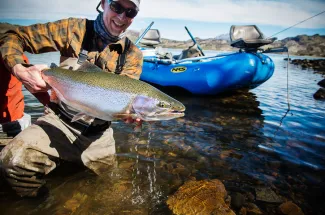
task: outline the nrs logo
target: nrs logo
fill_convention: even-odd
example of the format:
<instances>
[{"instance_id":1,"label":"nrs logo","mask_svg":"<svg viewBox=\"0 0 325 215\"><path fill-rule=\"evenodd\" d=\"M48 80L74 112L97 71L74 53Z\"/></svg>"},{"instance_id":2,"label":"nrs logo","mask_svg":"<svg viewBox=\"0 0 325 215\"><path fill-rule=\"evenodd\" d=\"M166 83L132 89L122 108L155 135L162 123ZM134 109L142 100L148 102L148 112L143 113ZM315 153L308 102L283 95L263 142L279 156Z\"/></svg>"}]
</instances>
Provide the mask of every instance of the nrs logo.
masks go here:
<instances>
[{"instance_id":1,"label":"nrs logo","mask_svg":"<svg viewBox=\"0 0 325 215\"><path fill-rule=\"evenodd\" d=\"M175 73L179 73L184 72L188 69L187 68L182 66L180 67L175 67L171 69L171 72Z\"/></svg>"}]
</instances>

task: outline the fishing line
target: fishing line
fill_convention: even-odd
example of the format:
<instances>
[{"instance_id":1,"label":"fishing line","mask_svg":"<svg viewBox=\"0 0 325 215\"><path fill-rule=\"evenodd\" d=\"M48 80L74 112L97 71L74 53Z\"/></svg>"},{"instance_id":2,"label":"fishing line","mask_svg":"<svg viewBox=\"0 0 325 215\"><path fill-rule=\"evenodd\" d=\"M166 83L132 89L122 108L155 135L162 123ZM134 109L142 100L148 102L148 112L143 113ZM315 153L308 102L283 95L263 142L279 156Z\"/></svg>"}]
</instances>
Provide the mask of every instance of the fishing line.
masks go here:
<instances>
[{"instance_id":1,"label":"fishing line","mask_svg":"<svg viewBox=\"0 0 325 215\"><path fill-rule=\"evenodd\" d=\"M286 111L282 118L281 117L279 125L277 129L274 133L274 139L276 135L276 134L282 125L285 118L290 111L291 110L290 106L289 89L289 59L290 61L289 54L289 50L287 50L287 106L288 106ZM279 34L292 28L298 25L322 14L325 13L325 11L323 11L319 13L310 17L295 24L283 30L268 37L267 36L267 40L269 38L275 37L274 36Z\"/></svg>"},{"instance_id":2,"label":"fishing line","mask_svg":"<svg viewBox=\"0 0 325 215\"><path fill-rule=\"evenodd\" d=\"M278 131L282 125L283 121L287 115L290 111L291 109L290 105L289 88L289 59L290 61L289 55L289 51L287 51L287 67L286 65L287 69L287 82L286 80L287 84L287 109L285 113L280 120L279 126L278 127L274 133L274 135L273 137L274 139Z\"/></svg>"},{"instance_id":3,"label":"fishing line","mask_svg":"<svg viewBox=\"0 0 325 215\"><path fill-rule=\"evenodd\" d=\"M276 35L281 33L285 31L290 29L291 28L300 24L306 21L315 17L324 13L325 13L325 11L323 11L319 13L306 19L295 24L281 31L266 38L267 39L268 39L275 36Z\"/></svg>"}]
</instances>

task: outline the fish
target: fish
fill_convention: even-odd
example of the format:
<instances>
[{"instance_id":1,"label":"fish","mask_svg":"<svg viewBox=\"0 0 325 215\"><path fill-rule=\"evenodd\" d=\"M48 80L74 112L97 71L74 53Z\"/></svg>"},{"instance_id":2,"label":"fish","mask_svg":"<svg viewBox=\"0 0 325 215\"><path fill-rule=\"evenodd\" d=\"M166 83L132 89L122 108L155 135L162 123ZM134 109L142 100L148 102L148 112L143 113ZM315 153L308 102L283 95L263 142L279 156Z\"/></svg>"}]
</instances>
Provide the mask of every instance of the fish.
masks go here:
<instances>
[{"instance_id":1,"label":"fish","mask_svg":"<svg viewBox=\"0 0 325 215\"><path fill-rule=\"evenodd\" d=\"M71 70L58 67L46 69L42 71L42 76L45 82L50 85L56 94L58 100L77 110L78 113L72 118L72 122L84 118L96 118L108 121L113 121L130 118L135 119L140 119L143 121L151 121L168 120L185 116L185 106L180 102L149 84L148 83L125 76L113 74L104 71L95 65L86 61L76 70Z\"/></svg>"}]
</instances>

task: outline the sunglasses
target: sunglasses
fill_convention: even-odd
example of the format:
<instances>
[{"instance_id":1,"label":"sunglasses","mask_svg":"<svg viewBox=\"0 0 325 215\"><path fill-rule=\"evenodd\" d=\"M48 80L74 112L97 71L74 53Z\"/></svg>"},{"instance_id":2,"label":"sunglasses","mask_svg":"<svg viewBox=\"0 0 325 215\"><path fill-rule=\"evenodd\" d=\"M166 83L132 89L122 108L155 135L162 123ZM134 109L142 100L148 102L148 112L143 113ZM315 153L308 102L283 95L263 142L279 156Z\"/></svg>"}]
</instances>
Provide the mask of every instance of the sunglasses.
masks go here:
<instances>
[{"instance_id":1,"label":"sunglasses","mask_svg":"<svg viewBox=\"0 0 325 215\"><path fill-rule=\"evenodd\" d=\"M125 8L119 3L115 1L111 1L110 4L110 9L114 12L118 14L123 14L121 13L125 12L126 17L130 18L134 18L137 15L138 11L138 10L131 8Z\"/></svg>"}]
</instances>

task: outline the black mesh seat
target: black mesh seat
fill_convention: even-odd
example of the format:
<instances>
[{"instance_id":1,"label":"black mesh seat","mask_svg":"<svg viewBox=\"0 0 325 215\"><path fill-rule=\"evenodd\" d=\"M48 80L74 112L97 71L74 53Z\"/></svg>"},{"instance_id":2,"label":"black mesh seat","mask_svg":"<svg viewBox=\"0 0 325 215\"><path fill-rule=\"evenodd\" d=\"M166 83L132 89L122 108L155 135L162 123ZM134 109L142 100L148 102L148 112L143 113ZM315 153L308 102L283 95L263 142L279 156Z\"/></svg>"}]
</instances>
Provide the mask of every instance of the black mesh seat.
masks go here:
<instances>
[{"instance_id":1,"label":"black mesh seat","mask_svg":"<svg viewBox=\"0 0 325 215\"><path fill-rule=\"evenodd\" d=\"M231 44L229 44L233 47L244 49L256 49L262 46L273 43L277 38L272 38L266 39L263 34L256 25L249 25L237 26L233 25L230 29L230 36Z\"/></svg>"}]
</instances>

